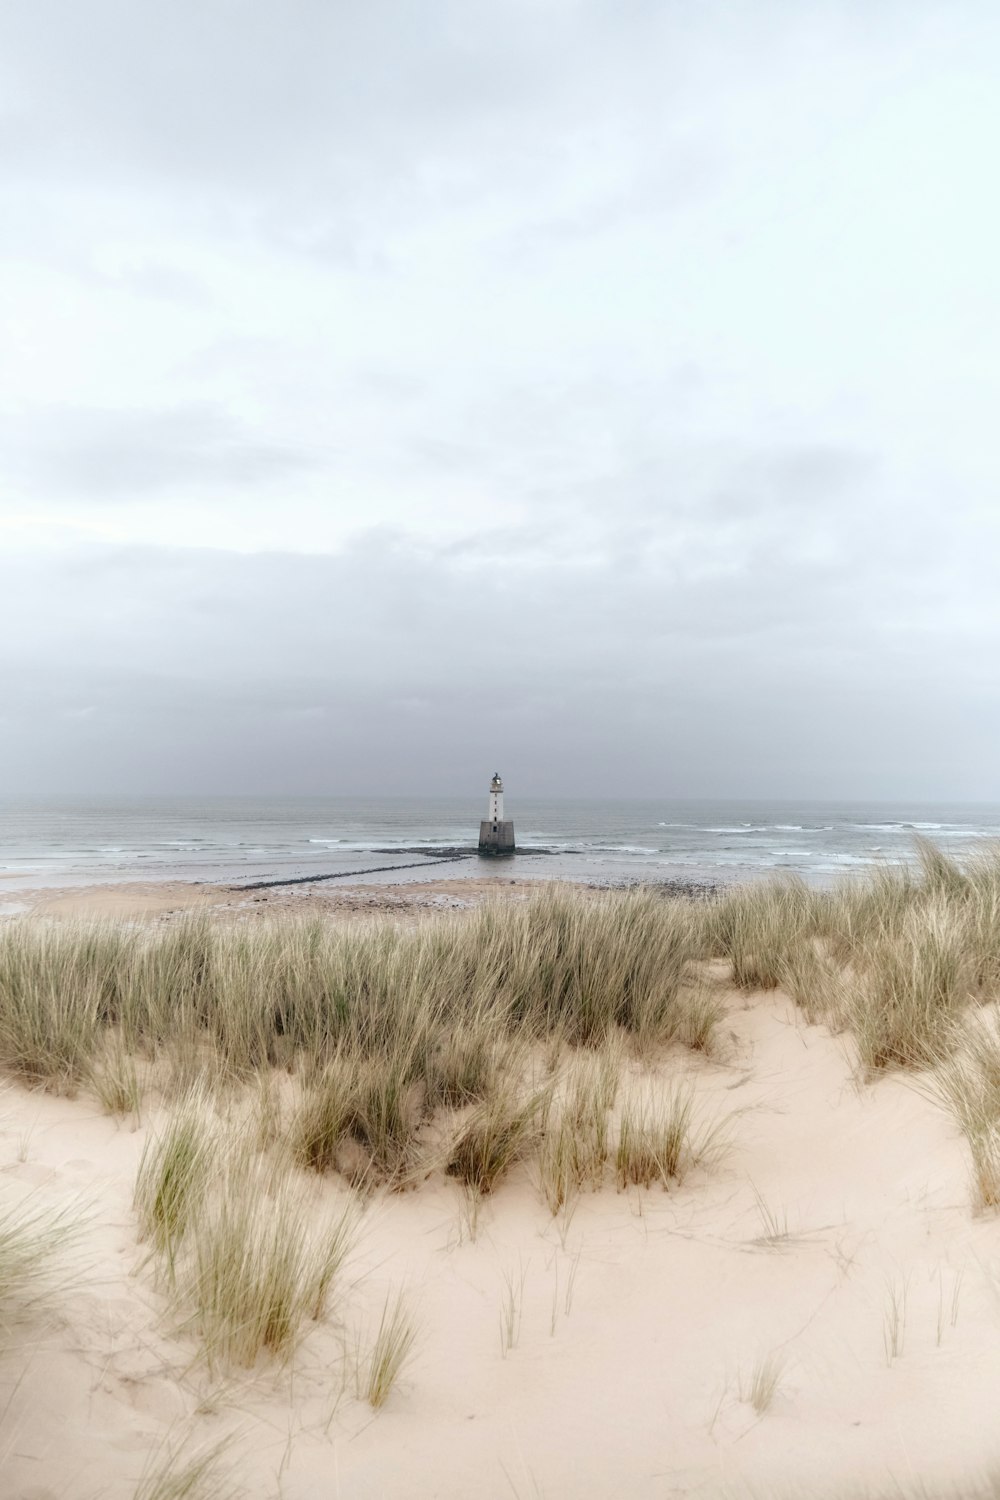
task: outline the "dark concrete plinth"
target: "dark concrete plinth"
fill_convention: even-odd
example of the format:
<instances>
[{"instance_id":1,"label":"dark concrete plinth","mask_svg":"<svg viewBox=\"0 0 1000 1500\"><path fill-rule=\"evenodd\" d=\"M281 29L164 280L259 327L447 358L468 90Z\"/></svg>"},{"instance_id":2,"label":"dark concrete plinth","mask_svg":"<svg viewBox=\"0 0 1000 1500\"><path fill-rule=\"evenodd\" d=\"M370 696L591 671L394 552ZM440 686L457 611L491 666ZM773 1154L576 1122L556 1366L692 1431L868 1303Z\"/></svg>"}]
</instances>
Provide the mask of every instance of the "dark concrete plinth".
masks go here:
<instances>
[{"instance_id":1,"label":"dark concrete plinth","mask_svg":"<svg viewBox=\"0 0 1000 1500\"><path fill-rule=\"evenodd\" d=\"M478 850L479 854L488 856L509 855L515 852L514 824L509 820L493 822L485 820L481 822Z\"/></svg>"}]
</instances>

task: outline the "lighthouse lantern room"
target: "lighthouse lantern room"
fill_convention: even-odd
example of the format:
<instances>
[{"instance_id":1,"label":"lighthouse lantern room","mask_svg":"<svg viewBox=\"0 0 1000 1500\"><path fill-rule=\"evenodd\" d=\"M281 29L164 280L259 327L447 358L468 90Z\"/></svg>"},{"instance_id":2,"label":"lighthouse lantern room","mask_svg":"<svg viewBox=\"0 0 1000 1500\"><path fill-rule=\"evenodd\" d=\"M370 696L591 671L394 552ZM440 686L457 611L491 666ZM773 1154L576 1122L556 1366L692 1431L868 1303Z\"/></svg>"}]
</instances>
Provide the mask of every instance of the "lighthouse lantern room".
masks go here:
<instances>
[{"instance_id":1,"label":"lighthouse lantern room","mask_svg":"<svg viewBox=\"0 0 1000 1500\"><path fill-rule=\"evenodd\" d=\"M495 772L490 783L489 794L489 818L480 823L479 854L492 856L513 854L515 850L514 828L512 821L503 819L503 784L499 772Z\"/></svg>"}]
</instances>

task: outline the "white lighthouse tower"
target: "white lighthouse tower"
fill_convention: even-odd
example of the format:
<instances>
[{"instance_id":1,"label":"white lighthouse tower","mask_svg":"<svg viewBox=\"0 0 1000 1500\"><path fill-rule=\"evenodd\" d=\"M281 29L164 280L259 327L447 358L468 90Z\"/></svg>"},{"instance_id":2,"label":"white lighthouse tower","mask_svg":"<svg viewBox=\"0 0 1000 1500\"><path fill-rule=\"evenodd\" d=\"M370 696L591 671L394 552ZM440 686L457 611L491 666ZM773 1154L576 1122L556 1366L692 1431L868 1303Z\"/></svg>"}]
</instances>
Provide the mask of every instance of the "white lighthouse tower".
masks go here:
<instances>
[{"instance_id":1,"label":"white lighthouse tower","mask_svg":"<svg viewBox=\"0 0 1000 1500\"><path fill-rule=\"evenodd\" d=\"M489 817L480 823L479 853L492 856L513 854L515 850L514 828L512 820L504 820L503 803L503 784L499 772L495 772L490 783L489 794Z\"/></svg>"}]
</instances>

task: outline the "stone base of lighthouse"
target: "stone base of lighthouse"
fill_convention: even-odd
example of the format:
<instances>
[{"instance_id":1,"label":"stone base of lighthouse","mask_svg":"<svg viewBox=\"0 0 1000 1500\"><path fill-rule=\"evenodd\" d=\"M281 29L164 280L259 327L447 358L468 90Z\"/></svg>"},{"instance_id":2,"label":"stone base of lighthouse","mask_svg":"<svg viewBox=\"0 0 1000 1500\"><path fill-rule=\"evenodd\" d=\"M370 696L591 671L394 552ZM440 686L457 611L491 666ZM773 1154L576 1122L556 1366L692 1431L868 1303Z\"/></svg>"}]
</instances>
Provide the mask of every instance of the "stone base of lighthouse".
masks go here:
<instances>
[{"instance_id":1,"label":"stone base of lighthouse","mask_svg":"<svg viewBox=\"0 0 1000 1500\"><path fill-rule=\"evenodd\" d=\"M513 854L515 850L514 824L510 819L493 822L484 819L480 825L478 851L480 855L496 856Z\"/></svg>"}]
</instances>

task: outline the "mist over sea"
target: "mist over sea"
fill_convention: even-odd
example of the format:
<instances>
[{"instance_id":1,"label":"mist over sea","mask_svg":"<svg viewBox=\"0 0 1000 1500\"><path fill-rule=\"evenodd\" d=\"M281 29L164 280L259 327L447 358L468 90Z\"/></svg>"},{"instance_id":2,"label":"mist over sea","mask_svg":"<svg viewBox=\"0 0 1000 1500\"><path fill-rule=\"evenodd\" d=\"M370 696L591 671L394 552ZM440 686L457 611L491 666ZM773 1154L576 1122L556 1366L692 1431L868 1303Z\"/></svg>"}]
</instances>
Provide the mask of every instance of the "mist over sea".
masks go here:
<instances>
[{"instance_id":1,"label":"mist over sea","mask_svg":"<svg viewBox=\"0 0 1000 1500\"><path fill-rule=\"evenodd\" d=\"M496 875L594 882L697 880L732 881L763 873L796 872L811 881L827 883L839 873L912 858L914 834L924 834L959 858L991 839L1000 839L1000 805L729 801L536 799L507 795L507 814L514 819L519 853L510 860L488 861L475 855L479 819L485 814L486 794L479 798L203 797L127 799L92 798L0 799L0 897L16 889L126 881L189 880L234 883L330 876L371 882Z\"/></svg>"}]
</instances>

